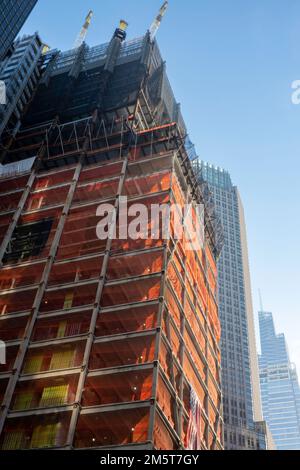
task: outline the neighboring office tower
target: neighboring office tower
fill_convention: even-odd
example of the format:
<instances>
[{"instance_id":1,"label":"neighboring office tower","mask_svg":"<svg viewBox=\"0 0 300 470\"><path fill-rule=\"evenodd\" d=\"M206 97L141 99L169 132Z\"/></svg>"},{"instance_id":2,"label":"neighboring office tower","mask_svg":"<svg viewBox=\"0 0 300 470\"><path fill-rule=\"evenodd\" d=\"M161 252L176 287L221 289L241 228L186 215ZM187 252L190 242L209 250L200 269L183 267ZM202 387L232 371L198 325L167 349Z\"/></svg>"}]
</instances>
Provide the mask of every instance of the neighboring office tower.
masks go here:
<instances>
[{"instance_id":1,"label":"neighboring office tower","mask_svg":"<svg viewBox=\"0 0 300 470\"><path fill-rule=\"evenodd\" d=\"M229 173L222 169L196 159L195 163L196 170L207 183L215 201L216 211L222 223L224 235L224 247L218 263L219 306L222 334L221 341L222 363L222 386L224 409L224 427L225 449L254 449L266 447L264 434L256 428L264 428L259 424L262 420L259 385L259 381L252 302L244 212L238 190L232 183Z\"/></svg>"},{"instance_id":2,"label":"neighboring office tower","mask_svg":"<svg viewBox=\"0 0 300 470\"><path fill-rule=\"evenodd\" d=\"M7 53L11 53L13 42L21 29L32 10L36 4L38 0L0 0L0 61L4 58Z\"/></svg>"},{"instance_id":3,"label":"neighboring office tower","mask_svg":"<svg viewBox=\"0 0 300 470\"><path fill-rule=\"evenodd\" d=\"M0 141L4 130L11 134L16 132L21 123L21 118L27 105L32 97L37 85L40 75L40 60L42 53L43 46L38 34L31 36L25 36L15 42L12 54L0 62L0 80L5 83L6 93L6 104L0 104Z\"/></svg>"},{"instance_id":4,"label":"neighboring office tower","mask_svg":"<svg viewBox=\"0 0 300 470\"><path fill-rule=\"evenodd\" d=\"M284 334L276 334L275 331L272 313L261 311L259 314L259 318L261 349L261 354L259 357L260 379L263 411L264 418L268 425L278 450L300 450L300 390L295 366L290 361L288 350Z\"/></svg>"},{"instance_id":5,"label":"neighboring office tower","mask_svg":"<svg viewBox=\"0 0 300 470\"><path fill-rule=\"evenodd\" d=\"M192 202L206 204L183 145L186 129L167 77L165 67L157 45L148 35L125 43L125 30L117 29L110 43L90 48L86 45L61 54L46 53L49 64L21 127L3 156L4 170L0 185L0 233L2 244L0 255L3 266L0 272L0 332L7 345L7 364L0 367L0 445L1 449L80 448L180 449L193 447L187 440L187 432L194 418L191 414L191 397L199 406L197 429L199 449L222 449L223 424L221 410L220 365L220 328L216 296L216 262L220 248L208 215L206 219L204 247L192 251L184 241L153 239L100 240L95 229L101 217L96 214L100 203L109 202L120 212L120 195L129 197L129 208L135 203L145 204L148 216L151 205ZM12 161L23 163L22 172L9 179ZM190 213L195 220L193 208Z\"/></svg>"}]
</instances>

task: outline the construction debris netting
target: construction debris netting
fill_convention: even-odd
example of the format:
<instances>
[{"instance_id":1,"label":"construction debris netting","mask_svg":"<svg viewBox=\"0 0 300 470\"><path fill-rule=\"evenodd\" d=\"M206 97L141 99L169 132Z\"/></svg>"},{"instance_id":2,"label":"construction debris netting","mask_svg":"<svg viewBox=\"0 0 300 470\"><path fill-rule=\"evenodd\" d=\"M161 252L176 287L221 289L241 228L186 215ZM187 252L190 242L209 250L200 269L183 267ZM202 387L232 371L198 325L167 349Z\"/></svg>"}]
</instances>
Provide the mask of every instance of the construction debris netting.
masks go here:
<instances>
[{"instance_id":1,"label":"construction debris netting","mask_svg":"<svg viewBox=\"0 0 300 470\"><path fill-rule=\"evenodd\" d=\"M195 392L201 404L201 449L222 449L222 437L220 374L220 327L216 298L216 259L206 233L203 246L188 249L189 240L184 232L182 239L176 240L174 220L169 221L170 239L163 239L162 226L157 240L150 236L157 227L157 222L150 219L152 204L163 204L165 208L159 218L165 222L168 207L175 202L180 208L190 201L191 193L185 174L184 156L176 138L176 125L172 124L132 135L128 129L105 135L106 145L103 135L93 136L84 159L77 153L75 145L59 156L49 144L49 157L45 164L13 179L0 179L0 236L6 245L0 277L0 337L8 341L7 364L0 366L0 395L10 407L0 439L1 449L62 448L66 446L77 448L95 448L131 445L151 445L157 449L184 449L189 424L191 388ZM96 228L99 221L97 209L101 203L112 204L120 215L120 196L127 196L129 209L134 203L143 204L149 216L147 238L103 240L98 238ZM15 384L12 376L16 367L20 374ZM13 214L19 210L19 217L14 226ZM192 219L196 217L193 206ZM129 216L128 224L135 218Z\"/></svg>"}]
</instances>

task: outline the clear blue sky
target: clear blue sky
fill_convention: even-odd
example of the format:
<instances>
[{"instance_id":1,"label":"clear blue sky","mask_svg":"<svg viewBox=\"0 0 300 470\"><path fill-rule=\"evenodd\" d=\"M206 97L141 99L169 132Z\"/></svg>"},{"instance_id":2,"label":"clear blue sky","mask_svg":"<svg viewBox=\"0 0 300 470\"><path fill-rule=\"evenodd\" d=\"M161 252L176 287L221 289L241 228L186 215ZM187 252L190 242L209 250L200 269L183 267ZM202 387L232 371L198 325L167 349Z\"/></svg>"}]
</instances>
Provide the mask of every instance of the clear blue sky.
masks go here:
<instances>
[{"instance_id":1,"label":"clear blue sky","mask_svg":"<svg viewBox=\"0 0 300 470\"><path fill-rule=\"evenodd\" d=\"M219 165L229 170L242 195L246 214L255 314L258 309L258 288L262 289L265 309L273 312L278 332L285 332L293 359L297 364L300 375L300 312L299 301L300 283L299 216L300 184L300 107L291 103L291 83L300 77L300 1L295 0L170 0L170 8L157 37L177 100L181 102L183 112L190 134L202 159ZM95 13L87 40L90 46L108 41L119 19L124 17L130 24L128 31L129 38L143 35L150 25L163 0L40 0L22 32L31 33L38 30L46 43L63 50L71 47L90 7Z\"/></svg>"}]
</instances>

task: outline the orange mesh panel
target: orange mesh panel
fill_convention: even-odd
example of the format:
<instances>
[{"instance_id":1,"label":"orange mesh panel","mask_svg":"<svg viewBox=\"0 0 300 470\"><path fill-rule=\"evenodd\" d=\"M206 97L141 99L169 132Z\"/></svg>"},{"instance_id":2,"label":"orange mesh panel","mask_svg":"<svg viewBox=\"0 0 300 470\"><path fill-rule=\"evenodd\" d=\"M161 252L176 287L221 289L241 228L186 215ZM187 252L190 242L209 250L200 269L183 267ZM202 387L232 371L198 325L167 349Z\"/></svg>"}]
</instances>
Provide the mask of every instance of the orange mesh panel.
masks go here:
<instances>
[{"instance_id":1,"label":"orange mesh panel","mask_svg":"<svg viewBox=\"0 0 300 470\"><path fill-rule=\"evenodd\" d=\"M122 445L134 443L141 443L147 441L149 424L149 408L134 408L136 409L122 410L83 415L80 416L77 426L75 438L75 448L85 448L106 446L115 445Z\"/></svg>"},{"instance_id":2,"label":"orange mesh panel","mask_svg":"<svg viewBox=\"0 0 300 470\"><path fill-rule=\"evenodd\" d=\"M51 189L43 191L39 191L35 193L31 193L31 194L25 206L24 211L32 211L51 206L55 205L64 204L66 200L69 190L69 186L59 187L60 188Z\"/></svg>"},{"instance_id":3,"label":"orange mesh panel","mask_svg":"<svg viewBox=\"0 0 300 470\"><path fill-rule=\"evenodd\" d=\"M216 407L219 409L220 405L221 398L214 384L211 379L210 377L208 380L208 386L211 398Z\"/></svg>"},{"instance_id":4,"label":"orange mesh panel","mask_svg":"<svg viewBox=\"0 0 300 470\"><path fill-rule=\"evenodd\" d=\"M0 316L4 315L26 311L30 311L32 308L36 294L37 290L29 290L27 291L18 292L2 295L0 297Z\"/></svg>"},{"instance_id":5,"label":"orange mesh panel","mask_svg":"<svg viewBox=\"0 0 300 470\"><path fill-rule=\"evenodd\" d=\"M205 338L200 328L192 310L189 306L190 315L186 318L189 323L190 326L194 336L204 355L205 353Z\"/></svg>"},{"instance_id":6,"label":"orange mesh panel","mask_svg":"<svg viewBox=\"0 0 300 470\"><path fill-rule=\"evenodd\" d=\"M187 294L189 297L189 298L193 305L195 305L197 300L196 297L195 291L196 291L192 286L188 278L185 281L185 285Z\"/></svg>"},{"instance_id":7,"label":"orange mesh panel","mask_svg":"<svg viewBox=\"0 0 300 470\"><path fill-rule=\"evenodd\" d=\"M208 412L209 422L212 428L215 429L216 420L217 416L217 414L210 402L209 401L208 408Z\"/></svg>"},{"instance_id":8,"label":"orange mesh panel","mask_svg":"<svg viewBox=\"0 0 300 470\"><path fill-rule=\"evenodd\" d=\"M10 194L6 195L0 195L0 211L6 212L11 211L16 209L19 203L21 197L23 193L21 192L18 192Z\"/></svg>"},{"instance_id":9,"label":"orange mesh panel","mask_svg":"<svg viewBox=\"0 0 300 470\"><path fill-rule=\"evenodd\" d=\"M174 398L171 394L164 381L160 375L159 377L157 387L157 397L158 403L168 421L173 428L175 428L174 404L175 402Z\"/></svg>"},{"instance_id":10,"label":"orange mesh panel","mask_svg":"<svg viewBox=\"0 0 300 470\"><path fill-rule=\"evenodd\" d=\"M110 178L121 174L123 162L118 162L111 164L104 164L100 166L93 166L83 169L80 175L79 183L97 180L98 179Z\"/></svg>"},{"instance_id":11,"label":"orange mesh panel","mask_svg":"<svg viewBox=\"0 0 300 470\"><path fill-rule=\"evenodd\" d=\"M20 177L15 177L8 179L0 179L0 193L2 193L25 188L26 185L28 181L29 177L27 174L26 176Z\"/></svg>"},{"instance_id":12,"label":"orange mesh panel","mask_svg":"<svg viewBox=\"0 0 300 470\"><path fill-rule=\"evenodd\" d=\"M74 175L75 168L74 168L64 171L60 171L55 173L51 173L44 176L44 175L37 178L33 187L34 190L43 189L44 189L57 185L69 182L71 182L72 179Z\"/></svg>"},{"instance_id":13,"label":"orange mesh panel","mask_svg":"<svg viewBox=\"0 0 300 470\"><path fill-rule=\"evenodd\" d=\"M172 263L170 263L168 267L167 274L168 279L174 290L177 295L179 302L180 300L181 305L183 304L184 296L184 289L182 284L178 276Z\"/></svg>"},{"instance_id":14,"label":"orange mesh panel","mask_svg":"<svg viewBox=\"0 0 300 470\"><path fill-rule=\"evenodd\" d=\"M96 214L98 204L87 207L72 209L66 221L63 233L61 238L57 255L57 259L63 259L90 254L103 252L106 248L107 240L98 240L96 229L100 219Z\"/></svg>"},{"instance_id":15,"label":"orange mesh panel","mask_svg":"<svg viewBox=\"0 0 300 470\"><path fill-rule=\"evenodd\" d=\"M0 218L0 226L1 230L5 231L5 233L6 233L8 226L12 219L12 215L10 214L6 215L1 215Z\"/></svg>"},{"instance_id":16,"label":"orange mesh panel","mask_svg":"<svg viewBox=\"0 0 300 470\"><path fill-rule=\"evenodd\" d=\"M205 366L200 357L196 349L190 336L187 331L186 329L185 331L184 338L185 340L186 348L189 352L192 358L193 362L196 366L199 373L204 381L205 381Z\"/></svg>"},{"instance_id":17,"label":"orange mesh panel","mask_svg":"<svg viewBox=\"0 0 300 470\"><path fill-rule=\"evenodd\" d=\"M158 273L162 271L163 257L163 251L157 251L149 253L140 253L130 256L112 257L110 258L107 273L107 279L116 279L124 277L136 276L153 274L154 273Z\"/></svg>"},{"instance_id":18,"label":"orange mesh panel","mask_svg":"<svg viewBox=\"0 0 300 470\"><path fill-rule=\"evenodd\" d=\"M168 309L174 320L178 328L180 329L180 318L181 316L179 308L169 287L167 287L165 296Z\"/></svg>"},{"instance_id":19,"label":"orange mesh panel","mask_svg":"<svg viewBox=\"0 0 300 470\"><path fill-rule=\"evenodd\" d=\"M46 312L60 310L66 310L77 307L81 306L94 304L96 294L97 286L96 282L90 285L78 286L72 288L68 288L46 292L42 301L40 308L40 312Z\"/></svg>"},{"instance_id":20,"label":"orange mesh panel","mask_svg":"<svg viewBox=\"0 0 300 470\"><path fill-rule=\"evenodd\" d=\"M216 381L218 382L219 380L218 368L217 367L216 361L212 355L210 351L211 350L208 350L207 359L209 366L211 372Z\"/></svg>"},{"instance_id":21,"label":"orange mesh panel","mask_svg":"<svg viewBox=\"0 0 300 470\"><path fill-rule=\"evenodd\" d=\"M148 336L142 336L119 340L94 344L93 347L90 359L90 369L94 370L125 365L143 364L154 360L155 342L155 335L150 335Z\"/></svg>"},{"instance_id":22,"label":"orange mesh panel","mask_svg":"<svg viewBox=\"0 0 300 470\"><path fill-rule=\"evenodd\" d=\"M88 333L90 325L91 312L81 312L80 314L76 314L72 313L67 315L55 317L49 319L45 318L39 318L36 323L32 339L33 342L41 341L58 338L69 337L76 336L80 334Z\"/></svg>"},{"instance_id":23,"label":"orange mesh panel","mask_svg":"<svg viewBox=\"0 0 300 470\"><path fill-rule=\"evenodd\" d=\"M90 183L86 185L78 187L74 195L73 204L93 201L97 201L101 202L101 200L116 196L119 184L119 178L111 181L96 182Z\"/></svg>"},{"instance_id":24,"label":"orange mesh panel","mask_svg":"<svg viewBox=\"0 0 300 470\"><path fill-rule=\"evenodd\" d=\"M174 441L170 433L167 429L165 425L162 420L158 414L157 413L155 418L154 435L154 446L156 450L173 450L177 449L176 443Z\"/></svg>"},{"instance_id":25,"label":"orange mesh panel","mask_svg":"<svg viewBox=\"0 0 300 470\"><path fill-rule=\"evenodd\" d=\"M178 247L176 251L173 256L172 260L175 265L177 269L177 270L182 277L183 279L184 277L185 271L183 266L182 263L184 263L184 255L183 255ZM181 255L181 259L180 257Z\"/></svg>"},{"instance_id":26,"label":"orange mesh panel","mask_svg":"<svg viewBox=\"0 0 300 470\"><path fill-rule=\"evenodd\" d=\"M40 282L43 272L45 265L44 263L38 263L33 266L29 265L20 266L16 268L3 268L0 272L0 289L3 290L15 288L25 286L36 284Z\"/></svg>"},{"instance_id":27,"label":"orange mesh panel","mask_svg":"<svg viewBox=\"0 0 300 470\"><path fill-rule=\"evenodd\" d=\"M181 438L183 442L186 442L188 427L188 420L184 415L182 418L182 431Z\"/></svg>"},{"instance_id":28,"label":"orange mesh panel","mask_svg":"<svg viewBox=\"0 0 300 470\"><path fill-rule=\"evenodd\" d=\"M209 430L208 445L208 449L212 449L213 447L214 440L214 436L212 432L210 431Z\"/></svg>"},{"instance_id":29,"label":"orange mesh panel","mask_svg":"<svg viewBox=\"0 0 300 470\"><path fill-rule=\"evenodd\" d=\"M26 316L18 318L14 318L6 320L2 320L0 324L1 326L1 340L4 341L11 341L19 339L22 339L23 337L28 320L29 316L27 314Z\"/></svg>"},{"instance_id":30,"label":"orange mesh panel","mask_svg":"<svg viewBox=\"0 0 300 470\"><path fill-rule=\"evenodd\" d=\"M157 240L148 238L147 240L140 239L136 240L126 239L128 240L118 240L120 239L113 240L112 247L112 252L115 253L119 253L131 251L135 251L154 248L163 246L164 241L162 240Z\"/></svg>"},{"instance_id":31,"label":"orange mesh panel","mask_svg":"<svg viewBox=\"0 0 300 470\"><path fill-rule=\"evenodd\" d=\"M211 327L216 336L218 343L220 340L221 332L220 321L218 315L218 309L216 304L213 298L209 296L208 299L208 306L209 304L208 312L208 316L210 324Z\"/></svg>"},{"instance_id":32,"label":"orange mesh panel","mask_svg":"<svg viewBox=\"0 0 300 470\"><path fill-rule=\"evenodd\" d=\"M166 375L171 382L171 353L169 349L162 340L159 355L159 359L160 365Z\"/></svg>"},{"instance_id":33,"label":"orange mesh panel","mask_svg":"<svg viewBox=\"0 0 300 470\"><path fill-rule=\"evenodd\" d=\"M216 279L213 274L211 269L209 268L208 267L207 273L209 284L211 290L215 295L216 291L217 283L216 284Z\"/></svg>"},{"instance_id":34,"label":"orange mesh panel","mask_svg":"<svg viewBox=\"0 0 300 470\"><path fill-rule=\"evenodd\" d=\"M204 312L206 310L208 302L208 294L207 289L204 282L205 282L203 278L201 283L200 281L200 284L198 284L200 297L199 302L200 300L200 304Z\"/></svg>"},{"instance_id":35,"label":"orange mesh panel","mask_svg":"<svg viewBox=\"0 0 300 470\"><path fill-rule=\"evenodd\" d=\"M115 305L120 305L124 304L152 300L159 298L160 291L161 277L156 278L137 280L115 285L107 285L103 291L101 303L102 307L107 307Z\"/></svg>"},{"instance_id":36,"label":"orange mesh panel","mask_svg":"<svg viewBox=\"0 0 300 470\"><path fill-rule=\"evenodd\" d=\"M89 377L86 382L83 395L83 406L96 406L115 403L149 400L152 394L152 387L153 377L152 370L148 370L144 371L140 370L136 370L131 372L108 374L97 377Z\"/></svg>"},{"instance_id":37,"label":"orange mesh panel","mask_svg":"<svg viewBox=\"0 0 300 470\"><path fill-rule=\"evenodd\" d=\"M171 322L170 325L170 334L171 338L170 339L173 353L179 360L180 358L180 341L178 336Z\"/></svg>"},{"instance_id":38,"label":"orange mesh panel","mask_svg":"<svg viewBox=\"0 0 300 470\"><path fill-rule=\"evenodd\" d=\"M181 188L176 175L173 172L172 179L172 188L173 194L176 204L178 204L183 207L185 203L186 199L184 194Z\"/></svg>"},{"instance_id":39,"label":"orange mesh panel","mask_svg":"<svg viewBox=\"0 0 300 470\"><path fill-rule=\"evenodd\" d=\"M194 313L189 303L190 302L186 302L185 309L185 315L186 319L190 325L197 339L201 338L201 335L200 328L197 321Z\"/></svg>"},{"instance_id":40,"label":"orange mesh panel","mask_svg":"<svg viewBox=\"0 0 300 470\"><path fill-rule=\"evenodd\" d=\"M96 336L98 337L137 331L141 331L155 328L157 325L157 321L158 303L153 305L145 305L141 307L134 307L108 312L102 311L98 318L96 328Z\"/></svg>"},{"instance_id":41,"label":"orange mesh panel","mask_svg":"<svg viewBox=\"0 0 300 470\"><path fill-rule=\"evenodd\" d=\"M118 221L117 228L117 239L113 240L112 245L112 252L120 252L137 250L162 246L164 234L162 230L164 226L166 218L165 215L168 209L169 195L161 195L151 196L135 201L129 201L127 209L131 210L133 205L140 204L147 208L148 220L145 221L145 227L137 228L142 232L141 237L135 240L128 237L128 229L132 229L131 224L134 223L139 215L138 210L136 216L130 216L124 225L122 221ZM159 205L163 205L163 213L160 213L159 217L159 221L152 219L151 208L152 210L152 205ZM127 238L124 240L120 239L119 232L127 234Z\"/></svg>"},{"instance_id":42,"label":"orange mesh panel","mask_svg":"<svg viewBox=\"0 0 300 470\"><path fill-rule=\"evenodd\" d=\"M217 276L217 266L215 261L212 255L209 245L206 245L205 254L206 252L207 262L208 262L211 269L214 277L216 278Z\"/></svg>"},{"instance_id":43,"label":"orange mesh panel","mask_svg":"<svg viewBox=\"0 0 300 470\"><path fill-rule=\"evenodd\" d=\"M204 399L205 393L203 388L197 376L189 359L185 353L184 358L184 363L183 367L188 381L191 385L195 391L202 403L203 404L204 403Z\"/></svg>"},{"instance_id":44,"label":"orange mesh panel","mask_svg":"<svg viewBox=\"0 0 300 470\"><path fill-rule=\"evenodd\" d=\"M131 178L126 180L124 186L124 194L128 196L134 196L165 191L170 188L170 173L165 174L159 173L154 174L143 177Z\"/></svg>"},{"instance_id":45,"label":"orange mesh panel","mask_svg":"<svg viewBox=\"0 0 300 470\"><path fill-rule=\"evenodd\" d=\"M63 263L64 264L58 263L54 264L52 268L48 282L48 285L66 284L67 283L83 281L85 280L99 278L101 271L102 263L104 258L100 257L88 259L78 260L73 262Z\"/></svg>"}]
</instances>

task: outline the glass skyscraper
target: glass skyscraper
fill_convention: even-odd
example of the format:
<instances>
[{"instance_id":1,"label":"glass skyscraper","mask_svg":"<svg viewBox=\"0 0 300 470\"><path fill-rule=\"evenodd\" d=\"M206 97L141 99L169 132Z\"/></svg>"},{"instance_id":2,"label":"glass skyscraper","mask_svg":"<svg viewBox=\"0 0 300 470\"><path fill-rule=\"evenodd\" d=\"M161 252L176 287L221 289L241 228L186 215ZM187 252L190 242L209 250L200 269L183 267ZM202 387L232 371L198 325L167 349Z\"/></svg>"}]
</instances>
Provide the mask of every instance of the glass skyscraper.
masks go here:
<instances>
[{"instance_id":1,"label":"glass skyscraper","mask_svg":"<svg viewBox=\"0 0 300 470\"><path fill-rule=\"evenodd\" d=\"M38 34L28 36L24 36L16 40L11 55L0 61L0 81L5 82L7 99L5 104L0 104L0 142L4 132L13 132L20 124L21 119L27 105L30 101L36 88L40 75L41 66L40 61L42 54L43 44Z\"/></svg>"},{"instance_id":2,"label":"glass skyscraper","mask_svg":"<svg viewBox=\"0 0 300 470\"><path fill-rule=\"evenodd\" d=\"M260 379L263 410L264 418L267 422L278 450L300 450L300 390L295 366L290 362L288 350L284 334L276 334L274 324L272 313L261 311L259 314L260 338L261 342L261 354L259 357Z\"/></svg>"},{"instance_id":3,"label":"glass skyscraper","mask_svg":"<svg viewBox=\"0 0 300 470\"><path fill-rule=\"evenodd\" d=\"M263 429L260 395L258 366L256 348L251 290L246 233L243 207L238 190L232 183L230 175L227 171L196 159L196 171L201 175L200 180L207 182L215 203L217 215L221 221L224 233L224 247L218 263L219 301L220 316L222 331L221 343L222 361L222 383L224 414L224 437L226 449L262 449L266 447L266 438Z\"/></svg>"},{"instance_id":4,"label":"glass skyscraper","mask_svg":"<svg viewBox=\"0 0 300 470\"><path fill-rule=\"evenodd\" d=\"M9 50L12 45L14 40L37 2L37 0L0 0L0 60L2 60Z\"/></svg>"}]
</instances>

